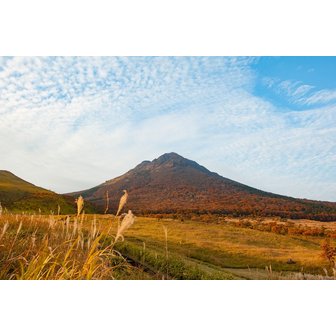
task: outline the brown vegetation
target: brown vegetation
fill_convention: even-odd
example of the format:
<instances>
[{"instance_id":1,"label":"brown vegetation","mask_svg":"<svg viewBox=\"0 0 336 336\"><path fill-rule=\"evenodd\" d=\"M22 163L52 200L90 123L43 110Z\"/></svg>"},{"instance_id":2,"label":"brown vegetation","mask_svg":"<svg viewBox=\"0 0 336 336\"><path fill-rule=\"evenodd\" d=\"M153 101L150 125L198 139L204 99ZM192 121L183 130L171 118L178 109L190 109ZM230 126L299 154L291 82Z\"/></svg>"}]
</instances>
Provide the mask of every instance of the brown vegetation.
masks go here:
<instances>
[{"instance_id":1,"label":"brown vegetation","mask_svg":"<svg viewBox=\"0 0 336 336\"><path fill-rule=\"evenodd\" d=\"M127 206L139 215L167 214L179 216L200 216L210 214L241 216L275 216L294 219L302 218L325 221L336 220L336 203L314 201L283 196L262 191L225 178L204 168L193 161L184 158L174 153L164 155L152 161L145 161L125 174L91 189L70 194L74 196L81 195L93 203L103 212L106 208L106 195L107 191L111 196L110 200L112 204L117 204L123 189L127 189L131 196ZM109 213L117 213L117 206L109 208Z\"/></svg>"}]
</instances>

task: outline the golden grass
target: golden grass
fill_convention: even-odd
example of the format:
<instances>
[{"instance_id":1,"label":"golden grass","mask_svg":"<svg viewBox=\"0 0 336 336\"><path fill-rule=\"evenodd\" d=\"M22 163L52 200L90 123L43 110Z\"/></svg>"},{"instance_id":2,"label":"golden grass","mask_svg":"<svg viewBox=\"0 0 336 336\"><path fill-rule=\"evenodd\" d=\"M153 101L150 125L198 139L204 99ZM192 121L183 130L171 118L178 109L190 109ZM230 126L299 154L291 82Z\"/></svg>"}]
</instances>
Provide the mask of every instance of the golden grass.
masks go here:
<instances>
[{"instance_id":1,"label":"golden grass","mask_svg":"<svg viewBox=\"0 0 336 336\"><path fill-rule=\"evenodd\" d=\"M273 263L284 266L284 269L289 268L286 262L290 259L294 260L300 267L320 269L327 267L327 263L322 256L321 244L324 238L318 237L286 236L269 232L265 232L232 226L230 223L204 223L192 221L186 221L182 222L173 220L164 220L164 224L169 231L169 243L181 248L185 250L185 255L194 249L206 252L214 260L216 255L220 255L221 251L231 255L233 259L240 257L242 266L247 267L254 265L263 268ZM165 246L165 239L159 228L163 221L159 221L149 218L138 218L137 225L129 229L126 239L139 239L144 241L148 247L148 241L156 241L163 246Z\"/></svg>"},{"instance_id":2,"label":"golden grass","mask_svg":"<svg viewBox=\"0 0 336 336\"><path fill-rule=\"evenodd\" d=\"M142 272L129 264L127 260L120 253L125 234L126 241L142 250L143 262L145 262L145 254L162 255L167 267L165 278L169 278L168 269L168 246L169 248L169 259L177 257L185 262L207 272L212 270L230 273L240 278L267 279L308 279L333 278L332 271L328 269L328 277L324 274L329 265L323 258L321 249L322 237L290 236L238 227L230 223L230 221L204 223L195 221L161 220L138 217L134 226L135 217L130 211L118 226L118 218L112 215L101 215L59 216L4 214L0 215L0 279L110 279L131 277ZM295 265L287 265L289 259L295 260ZM136 275L134 277L147 278L148 275Z\"/></svg>"},{"instance_id":3,"label":"golden grass","mask_svg":"<svg viewBox=\"0 0 336 336\"><path fill-rule=\"evenodd\" d=\"M289 223L295 225L293 226L298 226L312 228L319 228L324 227L330 230L336 230L336 221L328 222L324 222L306 219L283 219L274 217L254 218L249 217L248 220L249 221L253 223L256 223L260 221L265 224L274 222L275 220L279 224ZM231 222L237 222L241 221L241 218L233 217L226 217L226 221Z\"/></svg>"},{"instance_id":4,"label":"golden grass","mask_svg":"<svg viewBox=\"0 0 336 336\"><path fill-rule=\"evenodd\" d=\"M131 267L121 255L113 249L113 244L108 242L100 229L95 216L86 219L83 213L80 217L19 215L8 214L0 216L0 279L114 279L114 274L122 269Z\"/></svg>"}]
</instances>

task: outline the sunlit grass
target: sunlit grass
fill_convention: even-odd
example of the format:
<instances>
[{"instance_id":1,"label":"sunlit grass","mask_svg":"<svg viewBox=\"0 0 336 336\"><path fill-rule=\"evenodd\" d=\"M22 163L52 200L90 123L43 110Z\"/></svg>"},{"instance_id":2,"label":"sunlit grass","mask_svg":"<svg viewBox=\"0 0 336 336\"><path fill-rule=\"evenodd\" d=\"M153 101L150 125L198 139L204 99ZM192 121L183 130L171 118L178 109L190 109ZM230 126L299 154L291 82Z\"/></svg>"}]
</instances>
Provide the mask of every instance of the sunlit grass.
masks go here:
<instances>
[{"instance_id":1,"label":"sunlit grass","mask_svg":"<svg viewBox=\"0 0 336 336\"><path fill-rule=\"evenodd\" d=\"M328 267L327 261L323 258L321 249L322 237L284 235L238 227L229 221L207 223L188 220L184 221L138 217L134 218L133 213L121 220L112 215L89 215L82 213L78 216L56 215L22 215L5 213L0 216L0 279L240 279L279 279L288 278L293 279L322 277ZM288 259L295 260L294 264L287 264Z\"/></svg>"},{"instance_id":2,"label":"sunlit grass","mask_svg":"<svg viewBox=\"0 0 336 336\"><path fill-rule=\"evenodd\" d=\"M316 237L290 236L236 227L229 223L206 223L191 221L165 220L164 224L169 232L168 240L169 252L177 254L186 258L197 260L225 268L258 268L263 269L268 265L272 264L274 270L283 271L299 271L303 269L308 272L323 272L323 268L327 267L327 263L321 255L321 244L324 238ZM155 249L164 252L165 238L161 228L164 221L148 218L138 218L137 225L129 229L125 238L129 241L138 242L139 246L144 241L147 249ZM287 264L288 259L294 260L296 264Z\"/></svg>"},{"instance_id":3,"label":"sunlit grass","mask_svg":"<svg viewBox=\"0 0 336 336\"><path fill-rule=\"evenodd\" d=\"M114 249L112 244L104 244L105 239L94 216L88 220L83 214L82 217L18 215L7 214L0 217L0 265L0 279L114 279L115 269L125 269L131 267L123 257Z\"/></svg>"}]
</instances>

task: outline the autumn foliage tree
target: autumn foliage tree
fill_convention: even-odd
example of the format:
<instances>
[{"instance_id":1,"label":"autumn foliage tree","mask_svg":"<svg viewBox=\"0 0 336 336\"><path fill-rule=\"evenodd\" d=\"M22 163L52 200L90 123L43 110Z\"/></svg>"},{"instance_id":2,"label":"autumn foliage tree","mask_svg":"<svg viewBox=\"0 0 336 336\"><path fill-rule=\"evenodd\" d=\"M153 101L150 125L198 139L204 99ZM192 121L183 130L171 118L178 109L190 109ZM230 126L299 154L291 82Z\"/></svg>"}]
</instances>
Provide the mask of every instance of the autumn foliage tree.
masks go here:
<instances>
[{"instance_id":1,"label":"autumn foliage tree","mask_svg":"<svg viewBox=\"0 0 336 336\"><path fill-rule=\"evenodd\" d=\"M335 263L336 251L336 247L332 246L330 242L330 239L325 239L327 240L324 240L321 247L322 247L323 255L328 261L332 267Z\"/></svg>"}]
</instances>

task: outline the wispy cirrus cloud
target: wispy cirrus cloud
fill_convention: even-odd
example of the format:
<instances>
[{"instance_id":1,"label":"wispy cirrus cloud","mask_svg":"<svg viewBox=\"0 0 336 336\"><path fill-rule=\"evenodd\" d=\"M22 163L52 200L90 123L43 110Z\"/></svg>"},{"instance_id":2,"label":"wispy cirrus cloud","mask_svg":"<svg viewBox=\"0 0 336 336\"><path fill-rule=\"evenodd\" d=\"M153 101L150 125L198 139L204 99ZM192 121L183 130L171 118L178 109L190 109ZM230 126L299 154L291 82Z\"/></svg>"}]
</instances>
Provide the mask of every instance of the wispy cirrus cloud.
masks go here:
<instances>
[{"instance_id":1,"label":"wispy cirrus cloud","mask_svg":"<svg viewBox=\"0 0 336 336\"><path fill-rule=\"evenodd\" d=\"M8 169L34 183L61 192L66 192L88 188L123 173L141 161L154 158L166 152L175 151L200 163L223 175L265 190L301 197L335 200L336 191L334 166L336 149L334 139L336 120L335 105L297 111L281 109L262 96L253 93L257 74L251 65L258 60L251 58L206 57L128 57L70 58L52 57L48 58L0 58L0 138L1 169ZM273 88L278 89L297 100L311 96L315 89L307 84L282 81L266 84Z\"/></svg>"},{"instance_id":2,"label":"wispy cirrus cloud","mask_svg":"<svg viewBox=\"0 0 336 336\"><path fill-rule=\"evenodd\" d=\"M334 102L336 101L336 90L331 90L323 89L325 90L320 90L315 92L309 96L304 98L303 100L302 100L304 104L308 105L319 104L323 104L327 103Z\"/></svg>"},{"instance_id":3,"label":"wispy cirrus cloud","mask_svg":"<svg viewBox=\"0 0 336 336\"><path fill-rule=\"evenodd\" d=\"M295 104L311 106L320 104L321 105L334 102L336 101L336 90L329 89L325 89L319 90L313 85L305 84L300 81L286 80L282 80L275 78L264 78L263 82L267 87L272 89L278 94L284 95L290 102Z\"/></svg>"}]
</instances>

